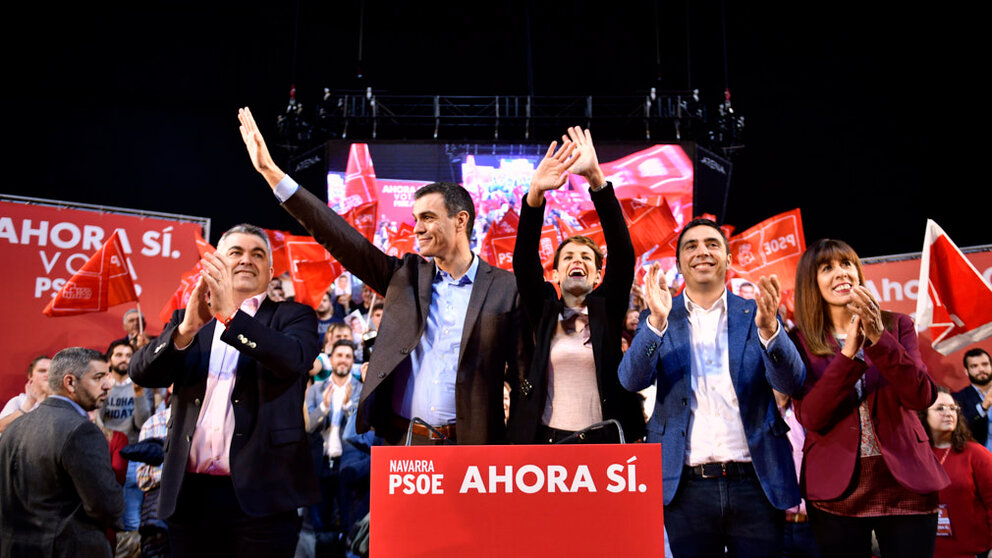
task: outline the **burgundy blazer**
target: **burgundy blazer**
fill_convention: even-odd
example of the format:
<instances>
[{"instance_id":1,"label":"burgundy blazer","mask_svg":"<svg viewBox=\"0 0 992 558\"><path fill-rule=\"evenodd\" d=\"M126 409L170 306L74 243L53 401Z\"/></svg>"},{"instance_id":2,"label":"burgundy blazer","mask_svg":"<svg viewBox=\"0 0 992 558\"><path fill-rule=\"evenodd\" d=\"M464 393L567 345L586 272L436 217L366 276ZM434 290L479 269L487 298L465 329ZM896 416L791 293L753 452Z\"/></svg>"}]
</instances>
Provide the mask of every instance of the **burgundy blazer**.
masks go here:
<instances>
[{"instance_id":1,"label":"burgundy blazer","mask_svg":"<svg viewBox=\"0 0 992 558\"><path fill-rule=\"evenodd\" d=\"M842 355L838 345L833 356L811 355L802 334L795 332L807 369L806 381L796 406L798 419L807 431L805 444L802 479L806 498L812 500L831 500L840 497L851 483L859 456L860 442L859 400L855 386L861 376L865 378L865 397L885 464L898 482L907 489L920 494L935 492L949 485L949 480L930 448L929 439L915 411L929 408L936 397L936 387L921 359L916 332L912 321L907 315L885 313L886 328L878 342L864 348L865 362Z\"/></svg>"}]
</instances>

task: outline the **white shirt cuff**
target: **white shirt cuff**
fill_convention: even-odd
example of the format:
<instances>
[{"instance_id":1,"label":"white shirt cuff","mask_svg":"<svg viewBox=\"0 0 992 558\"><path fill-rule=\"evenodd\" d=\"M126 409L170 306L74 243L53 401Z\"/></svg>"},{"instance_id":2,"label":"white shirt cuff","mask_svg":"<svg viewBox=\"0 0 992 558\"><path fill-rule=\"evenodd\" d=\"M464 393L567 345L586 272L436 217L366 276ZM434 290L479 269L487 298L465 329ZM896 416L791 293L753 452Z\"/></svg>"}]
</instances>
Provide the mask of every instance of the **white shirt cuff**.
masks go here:
<instances>
[{"instance_id":1,"label":"white shirt cuff","mask_svg":"<svg viewBox=\"0 0 992 558\"><path fill-rule=\"evenodd\" d=\"M281 203L285 203L291 196L295 194L299 187L298 183L287 174L283 177L273 190L274 194Z\"/></svg>"},{"instance_id":2,"label":"white shirt cuff","mask_svg":"<svg viewBox=\"0 0 992 558\"><path fill-rule=\"evenodd\" d=\"M767 341L763 339L759 331L758 336L759 340L763 348L767 350L768 346L775 340L780 333L782 329L782 325L776 320L777 327L776 331Z\"/></svg>"},{"instance_id":3,"label":"white shirt cuff","mask_svg":"<svg viewBox=\"0 0 992 558\"><path fill-rule=\"evenodd\" d=\"M667 330L667 321L663 330L659 330L652 325L649 318L648 318L646 322L646 326L648 327L650 331L657 335L660 339L664 334Z\"/></svg>"}]
</instances>

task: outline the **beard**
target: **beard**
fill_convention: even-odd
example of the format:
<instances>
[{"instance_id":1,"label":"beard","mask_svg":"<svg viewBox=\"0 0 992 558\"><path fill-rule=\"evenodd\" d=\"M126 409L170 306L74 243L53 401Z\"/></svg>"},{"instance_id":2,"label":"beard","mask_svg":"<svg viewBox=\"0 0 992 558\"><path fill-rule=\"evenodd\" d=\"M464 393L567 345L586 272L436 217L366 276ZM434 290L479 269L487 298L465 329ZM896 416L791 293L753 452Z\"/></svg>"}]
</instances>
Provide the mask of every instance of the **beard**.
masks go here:
<instances>
[{"instance_id":1,"label":"beard","mask_svg":"<svg viewBox=\"0 0 992 558\"><path fill-rule=\"evenodd\" d=\"M336 376L343 377L350 375L350 368L343 365L333 368L333 372Z\"/></svg>"},{"instance_id":2,"label":"beard","mask_svg":"<svg viewBox=\"0 0 992 558\"><path fill-rule=\"evenodd\" d=\"M117 365L112 368L112 370L115 374L126 376L128 373L129 363L125 362Z\"/></svg>"},{"instance_id":3,"label":"beard","mask_svg":"<svg viewBox=\"0 0 992 558\"><path fill-rule=\"evenodd\" d=\"M971 383L982 388L987 388L992 382L992 375L986 373L982 379L978 377L969 375Z\"/></svg>"}]
</instances>

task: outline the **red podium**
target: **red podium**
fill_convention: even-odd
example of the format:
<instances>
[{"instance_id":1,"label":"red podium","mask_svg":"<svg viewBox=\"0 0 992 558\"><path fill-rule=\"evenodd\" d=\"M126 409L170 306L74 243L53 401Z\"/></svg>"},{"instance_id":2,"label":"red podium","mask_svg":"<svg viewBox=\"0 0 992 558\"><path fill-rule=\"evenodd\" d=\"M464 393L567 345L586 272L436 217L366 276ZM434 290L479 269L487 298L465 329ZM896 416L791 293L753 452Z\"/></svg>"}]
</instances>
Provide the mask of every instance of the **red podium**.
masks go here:
<instances>
[{"instance_id":1,"label":"red podium","mask_svg":"<svg viewBox=\"0 0 992 558\"><path fill-rule=\"evenodd\" d=\"M627 558L664 556L661 446L657 444L609 445L445 446L373 447L372 452L370 551L372 557L542 557L623 556Z\"/></svg>"}]
</instances>

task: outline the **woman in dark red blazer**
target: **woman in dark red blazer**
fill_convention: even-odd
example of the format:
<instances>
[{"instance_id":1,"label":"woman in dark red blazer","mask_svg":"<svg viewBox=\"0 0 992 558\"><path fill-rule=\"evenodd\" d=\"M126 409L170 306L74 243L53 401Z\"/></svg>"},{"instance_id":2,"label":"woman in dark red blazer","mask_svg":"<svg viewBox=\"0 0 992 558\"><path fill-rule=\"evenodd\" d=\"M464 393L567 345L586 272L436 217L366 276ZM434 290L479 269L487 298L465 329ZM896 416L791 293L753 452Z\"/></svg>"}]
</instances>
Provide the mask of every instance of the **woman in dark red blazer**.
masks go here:
<instances>
[{"instance_id":1,"label":"woman in dark red blazer","mask_svg":"<svg viewBox=\"0 0 992 558\"><path fill-rule=\"evenodd\" d=\"M882 556L932 557L934 549L938 507L937 492L950 482L930 449L928 439L916 411L928 408L936 396L936 388L920 358L916 332L909 316L882 311L871 292L865 288L860 261L853 249L843 241L823 239L810 246L800 259L796 279L796 315L798 343L807 365L807 379L797 408L799 420L807 430L802 478L812 528L825 557L870 557L871 533L875 530Z\"/></svg>"}]
</instances>

